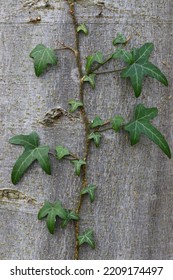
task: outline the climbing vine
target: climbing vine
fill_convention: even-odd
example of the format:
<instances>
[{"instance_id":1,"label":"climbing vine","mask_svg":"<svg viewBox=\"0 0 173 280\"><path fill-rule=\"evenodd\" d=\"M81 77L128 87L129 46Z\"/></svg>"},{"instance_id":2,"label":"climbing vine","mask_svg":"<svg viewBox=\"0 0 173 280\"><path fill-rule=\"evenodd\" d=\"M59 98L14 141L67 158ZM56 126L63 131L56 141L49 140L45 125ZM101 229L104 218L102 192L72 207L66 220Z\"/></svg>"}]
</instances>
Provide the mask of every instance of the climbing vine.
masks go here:
<instances>
[{"instance_id":1,"label":"climbing vine","mask_svg":"<svg viewBox=\"0 0 173 280\"><path fill-rule=\"evenodd\" d=\"M39 136L36 132L32 132L28 135L16 135L9 140L11 144L24 146L24 150L15 163L11 175L12 183L17 184L26 171L34 161L37 161L43 170L50 175L51 171L50 156L53 154L59 162L64 159L68 160L74 167L75 174L81 178L81 186L80 191L75 209L66 209L59 200L53 203L45 200L43 207L39 210L38 217L39 220L46 218L47 228L51 234L55 234L55 228L56 220L60 219L62 228L65 228L69 222L74 222L76 244L75 242L74 259L79 259L79 248L83 243L87 243L93 250L96 247L94 235L94 231L90 228L86 228L84 232L80 233L80 211L83 200L83 196L87 196L92 204L95 199L95 193L99 187L93 184L87 176L88 158L90 147L92 143L98 148L103 137L102 133L108 130L112 130L116 133L120 133L124 130L129 134L131 145L134 145L138 143L142 135L146 136L159 147L168 158L171 158L171 152L168 144L165 138L157 128L151 122L158 114L158 108L147 108L142 104L138 104L134 109L134 117L126 123L123 116L116 115L109 119L104 120L97 116L90 122L85 108L84 95L85 83L89 83L91 87L91 91L95 89L97 80L100 75L116 73L121 75L121 79L130 79L136 99L140 96L142 92L143 78L148 76L156 79L164 85L168 87L168 82L165 76L158 67L149 60L154 47L153 43L146 43L138 48L130 50L125 49L130 38L126 38L119 32L113 42L115 50L112 54L106 55L99 51L93 54L89 55L86 59L85 67L83 69L80 49L79 38L83 36L88 36L89 32L86 23L78 23L75 11L75 0L66 0L74 28L74 48L73 48L62 43L62 49L68 49L73 52L75 57L79 75L79 88L78 99L74 100L69 100L69 113L72 114L78 110L82 120L85 134L84 139L84 146L82 159L79 157L77 152L71 151L66 147L59 145L55 147L55 153L50 152L49 146L39 144ZM57 64L57 57L54 50L43 45L39 44L31 51L30 56L33 60L34 64L35 73L37 77L44 74L48 66ZM99 70L103 65L107 64L111 61L118 61L125 64L123 68L109 70L102 72Z\"/></svg>"}]
</instances>

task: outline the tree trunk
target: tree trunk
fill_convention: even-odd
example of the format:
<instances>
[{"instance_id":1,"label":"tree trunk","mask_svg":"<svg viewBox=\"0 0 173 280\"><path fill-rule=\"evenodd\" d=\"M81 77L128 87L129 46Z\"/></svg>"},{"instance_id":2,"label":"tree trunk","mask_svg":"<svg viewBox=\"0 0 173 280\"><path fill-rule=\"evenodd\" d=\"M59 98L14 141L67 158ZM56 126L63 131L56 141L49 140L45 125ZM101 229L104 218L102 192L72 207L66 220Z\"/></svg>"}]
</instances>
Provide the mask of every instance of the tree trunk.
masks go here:
<instances>
[{"instance_id":1,"label":"tree trunk","mask_svg":"<svg viewBox=\"0 0 173 280\"><path fill-rule=\"evenodd\" d=\"M22 0L24 1L2 0L1 7L0 73L1 93L1 165L0 198L1 219L0 234L0 259L73 259L75 244L75 233L73 223L69 224L65 230L60 228L58 222L55 234L51 235L47 230L45 221L38 221L37 216L38 211L45 200L55 201L59 199L65 208L75 209L81 186L80 178L74 174L74 166L67 161L51 159L52 169L52 176L47 176L35 162L15 187L11 182L10 174L15 161L23 148L10 145L7 139L18 134L28 134L35 131L40 135L41 144L49 144L52 150L58 145L64 145L82 158L83 152L84 128L78 113L76 118L70 118L65 115L54 121L52 125L41 124L47 112L58 107L68 111L68 100L78 98L79 93L78 72L74 54L68 50L58 50L62 47L60 42L72 47L74 46L74 29L67 4L65 0L35 1ZM93 250L86 245L80 247L80 259L173 259L173 163L151 142L142 136L140 143L132 147L126 134L105 131L101 146L97 150L93 144L89 152L87 177L89 182L97 186L95 201L91 204L87 197L84 198L80 214L80 233L87 228L93 228L97 248ZM151 59L165 74L169 81L169 88L162 86L158 81L148 78L144 82L142 95L136 100L130 82L121 79L119 74L99 75L96 82L96 89L92 90L89 84L85 85L84 103L90 121L98 114L102 119L108 119L116 115L123 115L127 121L132 117L135 104L141 103L149 107L158 107L159 115L153 122L166 137L171 148L173 147L172 81L173 73L172 66L173 62L172 51L173 47L172 30L173 0L120 1L106 0L100 2L96 0L82 1L75 2L76 15L79 23L85 22L89 30L89 36L80 35L81 56L85 66L85 57L99 50L108 55L114 50L112 42L118 32L133 37L126 47L139 47L146 42L153 42L155 46ZM40 43L57 50L58 66L52 68L38 79L34 74L33 61L28 55L34 47ZM41 21L33 21L40 16Z\"/></svg>"}]
</instances>

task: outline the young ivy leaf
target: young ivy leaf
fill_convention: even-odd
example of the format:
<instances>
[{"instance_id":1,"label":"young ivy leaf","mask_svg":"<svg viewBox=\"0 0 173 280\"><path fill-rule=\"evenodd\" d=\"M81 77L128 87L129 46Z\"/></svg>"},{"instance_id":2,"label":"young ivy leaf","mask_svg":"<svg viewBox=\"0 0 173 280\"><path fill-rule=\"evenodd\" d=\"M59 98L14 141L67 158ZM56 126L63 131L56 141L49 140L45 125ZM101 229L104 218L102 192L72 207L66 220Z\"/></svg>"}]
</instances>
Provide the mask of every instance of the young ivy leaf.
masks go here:
<instances>
[{"instance_id":1,"label":"young ivy leaf","mask_svg":"<svg viewBox=\"0 0 173 280\"><path fill-rule=\"evenodd\" d=\"M70 222L72 220L77 220L75 221L79 220L79 216L74 212L71 210L66 210L66 218L62 221L61 226L63 228L65 228L67 226L68 222Z\"/></svg>"},{"instance_id":2,"label":"young ivy leaf","mask_svg":"<svg viewBox=\"0 0 173 280\"><path fill-rule=\"evenodd\" d=\"M156 79L166 86L168 86L168 82L165 76L155 65L148 61L152 51L153 51L154 47L155 46L151 43L145 43L141 48L133 50L131 53L133 57L133 62L122 71L121 74L122 78L130 78L135 94L136 97L139 97L141 93L142 89L142 83L143 79L145 76L149 76Z\"/></svg>"},{"instance_id":3,"label":"young ivy leaf","mask_svg":"<svg viewBox=\"0 0 173 280\"><path fill-rule=\"evenodd\" d=\"M81 193L82 195L87 194L89 194L89 196L91 203L95 200L95 192L96 186L94 185L90 185L86 188L83 188L81 191Z\"/></svg>"},{"instance_id":4,"label":"young ivy leaf","mask_svg":"<svg viewBox=\"0 0 173 280\"><path fill-rule=\"evenodd\" d=\"M118 44L124 44L128 41L127 40L122 33L118 33L116 37L113 41L113 45L116 46Z\"/></svg>"},{"instance_id":5,"label":"young ivy leaf","mask_svg":"<svg viewBox=\"0 0 173 280\"><path fill-rule=\"evenodd\" d=\"M83 23L81 24L77 27L77 32L83 31L82 32L86 35L88 35L88 30L85 24Z\"/></svg>"},{"instance_id":6,"label":"young ivy leaf","mask_svg":"<svg viewBox=\"0 0 173 280\"><path fill-rule=\"evenodd\" d=\"M18 135L13 137L8 141L12 144L25 146L24 147L24 151L22 155L18 158L13 168L11 176L12 182L13 184L17 184L20 180L23 175L32 163L36 160L37 160L42 168L46 173L50 175L51 174L51 170L49 158L48 154L49 152L49 146L40 146L39 143L39 138L38 133L34 132L28 135Z\"/></svg>"},{"instance_id":7,"label":"young ivy leaf","mask_svg":"<svg viewBox=\"0 0 173 280\"><path fill-rule=\"evenodd\" d=\"M83 107L83 103L78 100L69 100L68 104L72 106L71 107L70 111L71 113L75 112L78 108L79 107Z\"/></svg>"},{"instance_id":8,"label":"young ivy leaf","mask_svg":"<svg viewBox=\"0 0 173 280\"><path fill-rule=\"evenodd\" d=\"M158 112L157 108L147 108L145 107L141 104L140 104L136 106L134 116L134 120L125 125L125 130L129 132L130 134L131 145L134 145L139 142L141 134L145 134L149 139L159 146L162 151L170 158L171 158L171 152L168 144L164 137L150 122L150 120L157 116Z\"/></svg>"},{"instance_id":9,"label":"young ivy leaf","mask_svg":"<svg viewBox=\"0 0 173 280\"><path fill-rule=\"evenodd\" d=\"M93 55L88 56L87 59L86 65L85 67L87 74L88 74L91 69L91 68L93 64L93 63L98 62L96 63L102 64L104 61L104 57L102 53L103 52L98 52Z\"/></svg>"},{"instance_id":10,"label":"young ivy leaf","mask_svg":"<svg viewBox=\"0 0 173 280\"><path fill-rule=\"evenodd\" d=\"M116 132L118 132L120 129L124 121L124 119L120 116L115 116L111 121L111 125L113 130Z\"/></svg>"},{"instance_id":11,"label":"young ivy leaf","mask_svg":"<svg viewBox=\"0 0 173 280\"><path fill-rule=\"evenodd\" d=\"M86 165L86 162L83 160L72 160L71 163L74 164L75 168L75 172L77 176L80 176L80 173L82 165Z\"/></svg>"},{"instance_id":12,"label":"young ivy leaf","mask_svg":"<svg viewBox=\"0 0 173 280\"><path fill-rule=\"evenodd\" d=\"M93 90L95 87L95 80L96 74L88 74L90 75L85 75L83 79L84 82L89 82Z\"/></svg>"},{"instance_id":13,"label":"young ivy leaf","mask_svg":"<svg viewBox=\"0 0 173 280\"><path fill-rule=\"evenodd\" d=\"M114 54L113 52L112 58L115 59L121 59L125 62L129 64L133 63L133 58L132 53L127 51L123 49L117 48L115 52Z\"/></svg>"},{"instance_id":14,"label":"young ivy leaf","mask_svg":"<svg viewBox=\"0 0 173 280\"><path fill-rule=\"evenodd\" d=\"M95 128L103 125L104 123L104 121L98 116L97 115L93 121L92 121L90 126L91 128Z\"/></svg>"},{"instance_id":15,"label":"young ivy leaf","mask_svg":"<svg viewBox=\"0 0 173 280\"><path fill-rule=\"evenodd\" d=\"M40 220L47 216L47 227L50 233L53 234L54 234L55 228L56 218L57 216L62 219L65 220L67 217L67 213L65 209L62 206L60 201L54 202L56 203L51 203L47 201L43 204L45 205L39 210L38 217L39 221Z\"/></svg>"},{"instance_id":16,"label":"young ivy leaf","mask_svg":"<svg viewBox=\"0 0 173 280\"><path fill-rule=\"evenodd\" d=\"M60 160L64 157L70 155L70 152L67 148L60 145L58 146L56 146L56 153L58 160Z\"/></svg>"},{"instance_id":17,"label":"young ivy leaf","mask_svg":"<svg viewBox=\"0 0 173 280\"><path fill-rule=\"evenodd\" d=\"M87 230L86 230L83 234L78 236L78 239L79 245L80 247L83 243L87 243L93 250L95 247L95 243L93 234L93 230L89 229Z\"/></svg>"},{"instance_id":18,"label":"young ivy leaf","mask_svg":"<svg viewBox=\"0 0 173 280\"><path fill-rule=\"evenodd\" d=\"M88 137L88 139L93 140L97 148L98 147L99 147L102 136L100 133L96 132L94 132L90 133L90 135Z\"/></svg>"},{"instance_id":19,"label":"young ivy leaf","mask_svg":"<svg viewBox=\"0 0 173 280\"><path fill-rule=\"evenodd\" d=\"M34 59L34 63L35 73L38 78L44 71L48 66L49 65L56 65L57 63L57 58L53 49L49 48L48 48L42 44L38 44L32 51L31 50L30 57Z\"/></svg>"}]
</instances>

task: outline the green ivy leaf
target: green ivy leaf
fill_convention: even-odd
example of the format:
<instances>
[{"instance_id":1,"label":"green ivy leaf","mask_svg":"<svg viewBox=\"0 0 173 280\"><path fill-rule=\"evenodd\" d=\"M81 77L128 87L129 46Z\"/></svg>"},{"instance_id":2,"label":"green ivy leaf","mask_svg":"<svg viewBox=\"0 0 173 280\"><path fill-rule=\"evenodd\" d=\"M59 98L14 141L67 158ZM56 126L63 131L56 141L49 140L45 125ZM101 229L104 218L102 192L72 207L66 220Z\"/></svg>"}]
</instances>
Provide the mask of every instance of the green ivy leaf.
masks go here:
<instances>
[{"instance_id":1,"label":"green ivy leaf","mask_svg":"<svg viewBox=\"0 0 173 280\"><path fill-rule=\"evenodd\" d=\"M58 146L56 146L56 153L58 160L60 160L64 157L70 155L70 152L67 148L60 145Z\"/></svg>"},{"instance_id":2,"label":"green ivy leaf","mask_svg":"<svg viewBox=\"0 0 173 280\"><path fill-rule=\"evenodd\" d=\"M85 68L87 73L89 73L90 70L93 64L93 63L98 62L96 63L102 64L104 61L104 57L102 52L98 52L93 55L88 56L87 59L86 65Z\"/></svg>"},{"instance_id":3,"label":"green ivy leaf","mask_svg":"<svg viewBox=\"0 0 173 280\"><path fill-rule=\"evenodd\" d=\"M83 31L82 32L86 35L88 35L88 30L85 24L83 23L81 24L77 27L77 32Z\"/></svg>"},{"instance_id":4,"label":"green ivy leaf","mask_svg":"<svg viewBox=\"0 0 173 280\"><path fill-rule=\"evenodd\" d=\"M117 132L119 131L124 121L124 119L120 116L115 116L111 121L111 125L114 131Z\"/></svg>"},{"instance_id":5,"label":"green ivy leaf","mask_svg":"<svg viewBox=\"0 0 173 280\"><path fill-rule=\"evenodd\" d=\"M31 50L30 57L34 59L34 63L35 73L38 78L44 71L48 66L49 65L56 65L57 63L57 58L53 49L49 48L48 48L42 44L38 44L32 51Z\"/></svg>"},{"instance_id":6,"label":"green ivy leaf","mask_svg":"<svg viewBox=\"0 0 173 280\"><path fill-rule=\"evenodd\" d=\"M51 174L51 170L49 158L48 154L49 150L49 146L39 146L39 138L38 133L34 132L28 135L18 135L13 137L8 141L12 144L25 146L24 147L24 151L22 155L18 158L13 168L11 177L12 181L13 184L17 184L20 180L23 175L32 163L37 159L39 163L42 168L46 173L50 175Z\"/></svg>"},{"instance_id":7,"label":"green ivy leaf","mask_svg":"<svg viewBox=\"0 0 173 280\"><path fill-rule=\"evenodd\" d=\"M93 90L95 87L95 80L96 74L88 74L90 75L85 75L83 79L84 82L89 82Z\"/></svg>"},{"instance_id":8,"label":"green ivy leaf","mask_svg":"<svg viewBox=\"0 0 173 280\"><path fill-rule=\"evenodd\" d=\"M171 158L171 152L168 144L164 137L150 122L150 120L157 116L158 112L157 108L145 108L142 104L138 104L135 109L134 120L125 125L125 130L129 132L130 134L131 145L133 145L139 142L141 134L145 134L149 139L159 146L162 151L170 158Z\"/></svg>"},{"instance_id":9,"label":"green ivy leaf","mask_svg":"<svg viewBox=\"0 0 173 280\"><path fill-rule=\"evenodd\" d=\"M118 50L117 48L114 54L113 52L112 58L115 59L121 59L125 62L129 64L133 63L133 58L132 53L127 51L123 49L118 48Z\"/></svg>"},{"instance_id":10,"label":"green ivy leaf","mask_svg":"<svg viewBox=\"0 0 173 280\"><path fill-rule=\"evenodd\" d=\"M91 128L95 128L103 125L104 123L104 121L98 116L97 115L93 121L92 121L90 126Z\"/></svg>"},{"instance_id":11,"label":"green ivy leaf","mask_svg":"<svg viewBox=\"0 0 173 280\"><path fill-rule=\"evenodd\" d=\"M131 64L123 70L121 74L122 78L130 78L135 94L136 97L139 97L141 93L142 89L142 83L143 79L145 76L149 76L156 79L166 86L168 86L168 82L164 74L154 65L150 62L148 60L155 46L151 43L145 43L141 48L133 50L131 53L133 57L133 63L129 63Z\"/></svg>"},{"instance_id":12,"label":"green ivy leaf","mask_svg":"<svg viewBox=\"0 0 173 280\"><path fill-rule=\"evenodd\" d=\"M83 160L72 160L71 163L74 164L75 168L75 172L78 177L80 175L81 167L82 165L86 165L86 162Z\"/></svg>"},{"instance_id":13,"label":"green ivy leaf","mask_svg":"<svg viewBox=\"0 0 173 280\"><path fill-rule=\"evenodd\" d=\"M64 229L71 220L77 220L75 221L79 220L79 216L74 212L71 210L66 210L66 218L62 221L61 225L62 229L63 227Z\"/></svg>"},{"instance_id":14,"label":"green ivy leaf","mask_svg":"<svg viewBox=\"0 0 173 280\"><path fill-rule=\"evenodd\" d=\"M96 132L92 132L92 134L91 132L88 138L88 139L93 140L97 148L98 147L99 147L102 136L100 133Z\"/></svg>"},{"instance_id":15,"label":"green ivy leaf","mask_svg":"<svg viewBox=\"0 0 173 280\"><path fill-rule=\"evenodd\" d=\"M127 40L122 33L118 33L116 37L113 41L113 44L114 46L118 44L124 44L128 41Z\"/></svg>"},{"instance_id":16,"label":"green ivy leaf","mask_svg":"<svg viewBox=\"0 0 173 280\"><path fill-rule=\"evenodd\" d=\"M47 201L43 204L45 205L39 210L38 217L39 221L40 220L47 216L47 227L50 233L53 234L54 234L55 229L56 217L58 216L60 218L65 220L67 216L67 212L66 211L62 206L60 201L54 202L56 203L51 203Z\"/></svg>"},{"instance_id":17,"label":"green ivy leaf","mask_svg":"<svg viewBox=\"0 0 173 280\"><path fill-rule=\"evenodd\" d=\"M78 100L71 100L73 99L69 100L68 104L72 106L71 107L70 111L71 113L75 112L78 108L79 107L83 107L83 103Z\"/></svg>"},{"instance_id":18,"label":"green ivy leaf","mask_svg":"<svg viewBox=\"0 0 173 280\"><path fill-rule=\"evenodd\" d=\"M82 195L87 194L89 194L89 196L91 203L95 200L95 192L96 186L94 185L90 185L86 188L83 188L81 192Z\"/></svg>"},{"instance_id":19,"label":"green ivy leaf","mask_svg":"<svg viewBox=\"0 0 173 280\"><path fill-rule=\"evenodd\" d=\"M78 239L79 245L80 247L83 243L87 243L93 250L95 247L95 243L93 234L93 230L89 229L87 229L83 234L78 236Z\"/></svg>"}]
</instances>

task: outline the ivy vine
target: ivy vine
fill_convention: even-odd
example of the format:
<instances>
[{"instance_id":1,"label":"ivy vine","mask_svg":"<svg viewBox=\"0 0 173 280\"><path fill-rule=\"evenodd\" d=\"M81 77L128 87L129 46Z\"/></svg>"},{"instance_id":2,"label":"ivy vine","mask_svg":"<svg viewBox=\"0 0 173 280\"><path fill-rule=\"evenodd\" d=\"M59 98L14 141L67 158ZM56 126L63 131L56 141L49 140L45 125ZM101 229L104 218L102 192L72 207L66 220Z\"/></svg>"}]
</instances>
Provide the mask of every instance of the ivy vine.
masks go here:
<instances>
[{"instance_id":1,"label":"ivy vine","mask_svg":"<svg viewBox=\"0 0 173 280\"><path fill-rule=\"evenodd\" d=\"M90 121L85 109L84 95L85 83L89 83L92 89L95 89L98 76L107 73L120 73L122 79L130 79L134 92L136 98L140 96L142 92L143 79L147 76L154 78L164 85L168 87L168 82L165 76L158 67L148 60L154 48L154 44L149 42L146 43L140 47L127 50L126 46L130 38L125 38L124 34L118 33L112 43L116 48L112 54L106 55L99 51L86 57L85 70L83 74L83 70L79 42L79 37L88 35L89 31L85 23L78 23L75 11L75 1L71 0L66 0L73 23L75 31L74 48L63 45L63 49L68 49L74 53L79 74L79 92L77 100L70 99L68 103L70 107L69 112L73 113L78 110L81 116L85 133L85 141L82 159L75 153L62 145L56 146L54 155L59 162L64 159L68 160L74 167L75 174L81 178L81 189L78 198L76 209L68 209L64 208L59 200L53 203L48 201L44 202L43 207L39 210L38 217L39 220L46 219L47 228L51 234L55 234L55 226L57 218L61 220L60 227L65 228L69 222L73 221L75 225L75 237L76 241L74 259L79 259L79 246L86 243L93 249L95 248L94 231L88 228L82 234L79 229L80 217L80 213L83 197L87 195L91 203L94 202L98 186L92 184L87 177L88 155L92 143L98 148L102 140L104 142L102 133L107 130L112 130L116 133L121 133L124 129L129 135L131 145L136 145L144 134L147 137L159 147L168 158L171 158L171 152L168 144L165 138L157 128L152 123L152 119L158 115L158 108L147 108L142 104L138 104L134 109L134 118L126 122L123 116L115 115L111 119L103 120L98 115ZM24 146L24 150L15 163L11 175L12 183L17 184L26 171L34 161L37 161L41 167L47 174L51 174L50 156L51 154L49 146L39 144L39 136L36 132L32 132L28 135L16 135L9 140L11 144ZM54 50L39 43L31 52L30 56L33 60L36 77L38 77L46 72L48 65L57 65L57 57ZM107 64L111 61L120 61L124 63L124 67L103 72L98 71L103 65Z\"/></svg>"}]
</instances>

